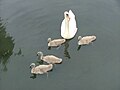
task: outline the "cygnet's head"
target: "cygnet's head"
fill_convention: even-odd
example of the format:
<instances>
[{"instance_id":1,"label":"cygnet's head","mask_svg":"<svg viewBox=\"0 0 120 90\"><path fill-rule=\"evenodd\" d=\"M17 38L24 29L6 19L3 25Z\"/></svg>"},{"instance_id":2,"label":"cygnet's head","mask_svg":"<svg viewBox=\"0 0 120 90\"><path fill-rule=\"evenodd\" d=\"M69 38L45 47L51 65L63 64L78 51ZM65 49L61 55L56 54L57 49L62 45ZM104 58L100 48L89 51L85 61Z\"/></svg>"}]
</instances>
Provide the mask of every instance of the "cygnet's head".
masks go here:
<instances>
[{"instance_id":1,"label":"cygnet's head","mask_svg":"<svg viewBox=\"0 0 120 90\"><path fill-rule=\"evenodd\" d=\"M78 36L78 40L81 40L82 38L82 36Z\"/></svg>"},{"instance_id":2,"label":"cygnet's head","mask_svg":"<svg viewBox=\"0 0 120 90\"><path fill-rule=\"evenodd\" d=\"M51 40L51 38L48 38L48 44Z\"/></svg>"},{"instance_id":3,"label":"cygnet's head","mask_svg":"<svg viewBox=\"0 0 120 90\"><path fill-rule=\"evenodd\" d=\"M30 65L30 69L31 68L35 67L35 63L31 63Z\"/></svg>"},{"instance_id":4,"label":"cygnet's head","mask_svg":"<svg viewBox=\"0 0 120 90\"><path fill-rule=\"evenodd\" d=\"M92 39L95 40L96 38L96 36L92 36Z\"/></svg>"},{"instance_id":5,"label":"cygnet's head","mask_svg":"<svg viewBox=\"0 0 120 90\"><path fill-rule=\"evenodd\" d=\"M42 55L44 54L40 51L38 53L37 51L37 56Z\"/></svg>"}]
</instances>

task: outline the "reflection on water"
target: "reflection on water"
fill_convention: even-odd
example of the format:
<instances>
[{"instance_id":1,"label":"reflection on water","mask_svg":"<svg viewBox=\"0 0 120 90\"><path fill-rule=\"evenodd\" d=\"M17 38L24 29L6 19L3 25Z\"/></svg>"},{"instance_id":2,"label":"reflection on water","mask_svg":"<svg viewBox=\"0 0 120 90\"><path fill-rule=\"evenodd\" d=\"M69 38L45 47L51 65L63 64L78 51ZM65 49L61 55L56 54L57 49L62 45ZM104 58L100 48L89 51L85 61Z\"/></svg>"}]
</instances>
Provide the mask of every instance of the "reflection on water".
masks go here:
<instances>
[{"instance_id":1,"label":"reflection on water","mask_svg":"<svg viewBox=\"0 0 120 90\"><path fill-rule=\"evenodd\" d=\"M32 74L34 75L30 76L30 78L35 79L36 78L36 74Z\"/></svg>"},{"instance_id":2,"label":"reflection on water","mask_svg":"<svg viewBox=\"0 0 120 90\"><path fill-rule=\"evenodd\" d=\"M68 51L69 43L70 40L66 40L65 44L63 45L65 45L64 52L64 56L68 58L69 59L70 59L70 55Z\"/></svg>"},{"instance_id":3,"label":"reflection on water","mask_svg":"<svg viewBox=\"0 0 120 90\"><path fill-rule=\"evenodd\" d=\"M16 54L15 52L14 55L21 55L22 53L22 51L20 47L19 50Z\"/></svg>"},{"instance_id":4,"label":"reflection on water","mask_svg":"<svg viewBox=\"0 0 120 90\"><path fill-rule=\"evenodd\" d=\"M14 51L14 55L16 56L18 55L19 56L25 56L22 54L22 50L23 49L19 48L18 52L15 53Z\"/></svg>"},{"instance_id":5,"label":"reflection on water","mask_svg":"<svg viewBox=\"0 0 120 90\"><path fill-rule=\"evenodd\" d=\"M2 67L3 71L7 71L7 69L6 65L8 62L8 60L13 53L14 43L14 41L12 37L8 35L6 31L5 30L6 28L4 23L3 22L2 18L0 18L0 64L2 64Z\"/></svg>"},{"instance_id":6,"label":"reflection on water","mask_svg":"<svg viewBox=\"0 0 120 90\"><path fill-rule=\"evenodd\" d=\"M79 51L81 49L81 45L79 45L77 49Z\"/></svg>"}]
</instances>

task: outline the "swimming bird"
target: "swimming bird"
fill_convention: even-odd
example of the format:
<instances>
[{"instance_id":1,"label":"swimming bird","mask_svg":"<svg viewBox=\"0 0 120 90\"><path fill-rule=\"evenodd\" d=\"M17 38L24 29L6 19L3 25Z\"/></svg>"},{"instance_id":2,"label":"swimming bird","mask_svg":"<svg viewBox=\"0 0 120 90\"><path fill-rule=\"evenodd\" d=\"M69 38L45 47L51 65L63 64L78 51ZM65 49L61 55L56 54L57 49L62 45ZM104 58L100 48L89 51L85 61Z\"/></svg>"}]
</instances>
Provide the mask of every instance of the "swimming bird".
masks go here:
<instances>
[{"instance_id":1,"label":"swimming bird","mask_svg":"<svg viewBox=\"0 0 120 90\"><path fill-rule=\"evenodd\" d=\"M87 45L94 41L95 39L96 41L96 36L94 35L90 35L92 36L83 36L85 37L78 36L78 41L79 39L78 44L79 45Z\"/></svg>"},{"instance_id":2,"label":"swimming bird","mask_svg":"<svg viewBox=\"0 0 120 90\"><path fill-rule=\"evenodd\" d=\"M35 66L35 63L31 63L30 67L32 68L31 71L32 74L40 74L49 73L47 72L53 69L53 65L52 64L46 65L41 65Z\"/></svg>"},{"instance_id":3,"label":"swimming bird","mask_svg":"<svg viewBox=\"0 0 120 90\"><path fill-rule=\"evenodd\" d=\"M72 10L69 10L69 12L67 11L64 12L64 20L62 21L61 28L61 36L65 39L70 39L74 37L77 32L77 29L75 17L74 12L73 14Z\"/></svg>"},{"instance_id":4,"label":"swimming bird","mask_svg":"<svg viewBox=\"0 0 120 90\"><path fill-rule=\"evenodd\" d=\"M62 59L57 57L53 55L49 55L43 56L43 54L40 50L37 54L39 57L40 55L40 59L50 64L57 64L62 63Z\"/></svg>"},{"instance_id":5,"label":"swimming bird","mask_svg":"<svg viewBox=\"0 0 120 90\"><path fill-rule=\"evenodd\" d=\"M66 40L64 39L53 39L53 40L50 38L48 38L48 47L55 47L59 46L64 43L65 43Z\"/></svg>"}]
</instances>

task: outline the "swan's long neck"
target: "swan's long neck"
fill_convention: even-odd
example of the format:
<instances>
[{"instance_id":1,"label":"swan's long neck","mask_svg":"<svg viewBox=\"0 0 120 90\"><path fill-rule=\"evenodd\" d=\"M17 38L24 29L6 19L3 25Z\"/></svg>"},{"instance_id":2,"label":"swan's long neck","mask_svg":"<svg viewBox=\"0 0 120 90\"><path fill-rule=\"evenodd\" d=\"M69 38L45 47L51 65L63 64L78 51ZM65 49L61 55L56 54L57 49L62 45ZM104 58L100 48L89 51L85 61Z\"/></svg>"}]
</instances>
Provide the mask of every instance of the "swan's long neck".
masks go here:
<instances>
[{"instance_id":1,"label":"swan's long neck","mask_svg":"<svg viewBox=\"0 0 120 90\"><path fill-rule=\"evenodd\" d=\"M69 34L69 21L67 16L65 19L65 29Z\"/></svg>"},{"instance_id":2,"label":"swan's long neck","mask_svg":"<svg viewBox=\"0 0 120 90\"><path fill-rule=\"evenodd\" d=\"M66 36L70 37L69 36L69 16L65 16L65 32Z\"/></svg>"}]
</instances>

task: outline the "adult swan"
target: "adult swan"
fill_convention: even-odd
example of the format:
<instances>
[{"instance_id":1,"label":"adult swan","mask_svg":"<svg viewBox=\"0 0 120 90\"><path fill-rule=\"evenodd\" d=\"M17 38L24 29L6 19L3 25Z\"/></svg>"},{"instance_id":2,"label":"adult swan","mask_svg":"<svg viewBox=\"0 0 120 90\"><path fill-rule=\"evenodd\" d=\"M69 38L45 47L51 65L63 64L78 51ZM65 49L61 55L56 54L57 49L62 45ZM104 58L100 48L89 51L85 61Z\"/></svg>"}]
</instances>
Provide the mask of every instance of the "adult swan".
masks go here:
<instances>
[{"instance_id":1,"label":"adult swan","mask_svg":"<svg viewBox=\"0 0 120 90\"><path fill-rule=\"evenodd\" d=\"M64 14L64 20L62 21L61 28L61 36L65 39L70 39L74 37L77 31L76 22L74 13L70 10L68 11L70 12L65 11Z\"/></svg>"}]
</instances>

